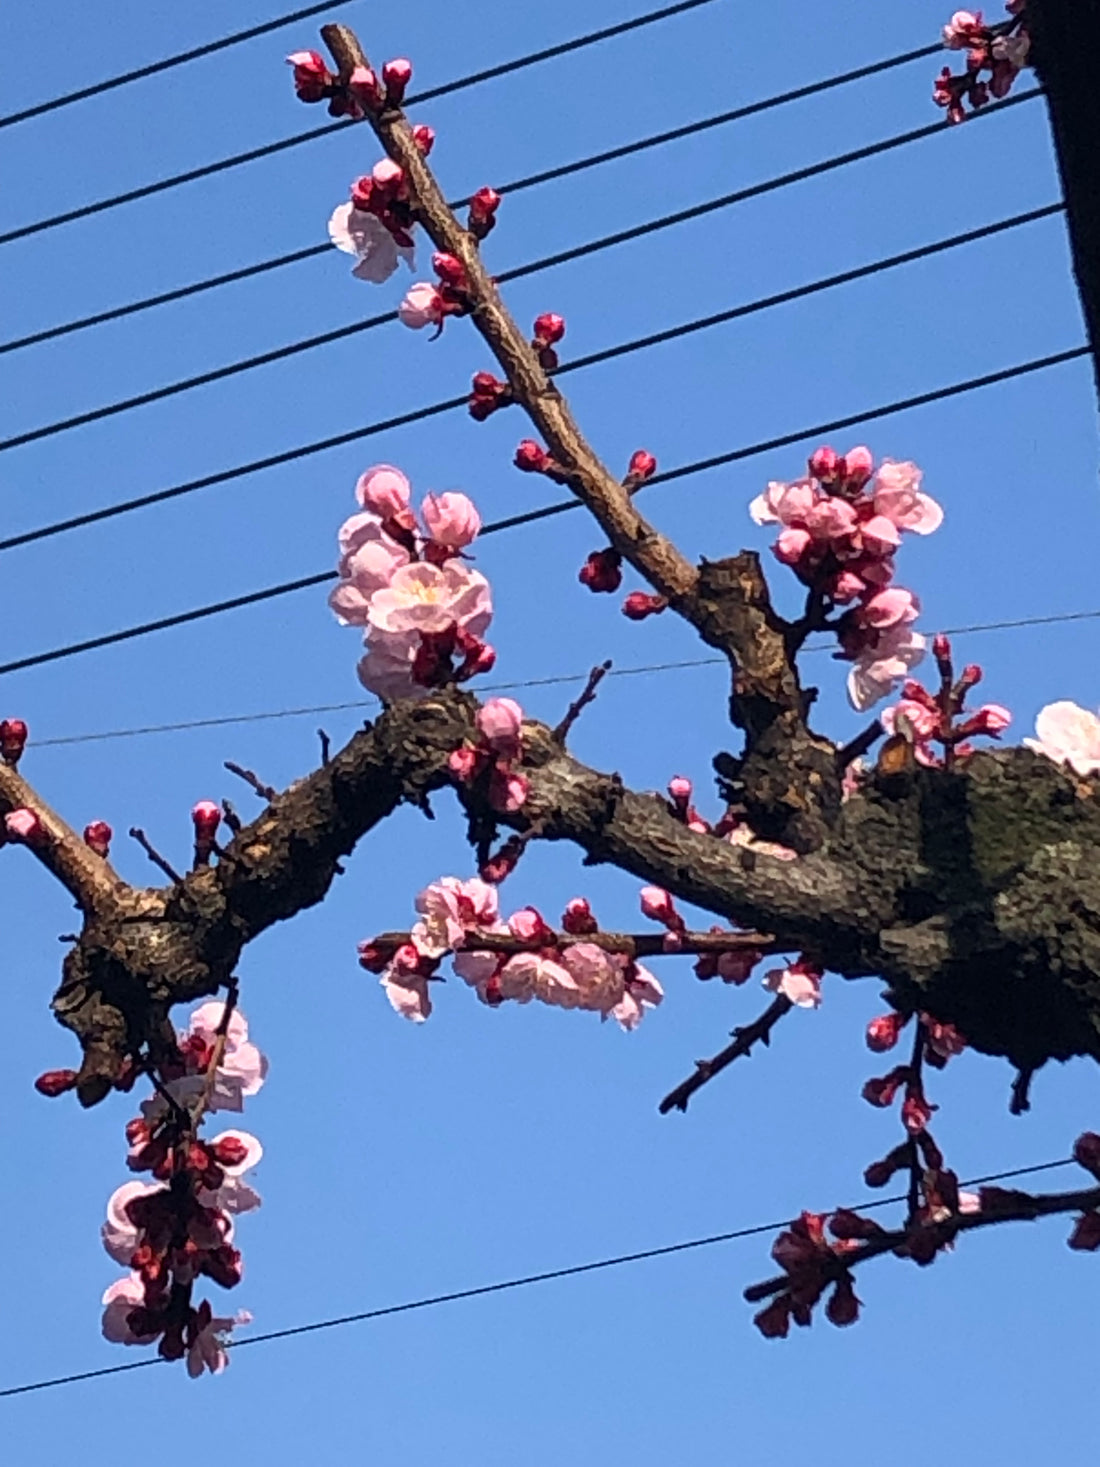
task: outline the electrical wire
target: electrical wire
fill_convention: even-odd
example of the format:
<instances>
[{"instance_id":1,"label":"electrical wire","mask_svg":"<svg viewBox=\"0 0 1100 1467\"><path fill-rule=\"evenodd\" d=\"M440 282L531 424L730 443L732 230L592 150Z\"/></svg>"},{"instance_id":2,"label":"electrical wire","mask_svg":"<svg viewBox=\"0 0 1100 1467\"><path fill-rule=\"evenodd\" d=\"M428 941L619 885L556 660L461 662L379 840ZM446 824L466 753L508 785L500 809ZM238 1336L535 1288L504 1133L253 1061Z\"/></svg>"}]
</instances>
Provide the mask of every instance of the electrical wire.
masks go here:
<instances>
[{"instance_id":1,"label":"electrical wire","mask_svg":"<svg viewBox=\"0 0 1100 1467\"><path fill-rule=\"evenodd\" d=\"M644 487L669 482L742 460L761 453L945 399L1090 355L1090 347L1081 346L917 395L821 424L655 474ZM79 642L69 644L0 665L0 676L74 656L255 604L338 579L336 570L328 570ZM482 536L517 527L582 507L580 500L563 501L488 524L481 529Z\"/></svg>"},{"instance_id":2,"label":"electrical wire","mask_svg":"<svg viewBox=\"0 0 1100 1467\"><path fill-rule=\"evenodd\" d=\"M791 1219L787 1218L644 1250L532 1274L281 1329L230 1342L228 1348L239 1349L425 1309L514 1290L528 1286L565 1279L779 1231L791 1225ZM156 1355L142 1360L65 1375L0 1389L0 1398L18 1396L168 1363ZM966 1188L1052 1170L1074 1164L1072 1157L1055 1161L1010 1169L968 1180L960 1185ZM869 1199L851 1208L863 1212L906 1201L904 1194Z\"/></svg>"},{"instance_id":3,"label":"electrical wire","mask_svg":"<svg viewBox=\"0 0 1100 1467\"><path fill-rule=\"evenodd\" d=\"M515 281L675 226L919 140L943 132L945 125L939 121L819 162L547 256L501 273L497 278L501 282ZM302 353L377 328L397 319L397 312L391 311L320 333L181 380L32 429L0 441L0 453L118 415ZM986 116L1041 95L1035 88L974 115Z\"/></svg>"},{"instance_id":4,"label":"electrical wire","mask_svg":"<svg viewBox=\"0 0 1100 1467\"><path fill-rule=\"evenodd\" d=\"M370 698L233 715L227 715L159 724L29 740L27 745L37 750L113 741L138 737L196 731L339 712L378 708L381 700ZM1046 615L942 628L942 634L952 637L1100 619L1100 608L1087 611ZM650 675L726 664L727 660L719 655L609 669L608 678ZM591 674L587 671L478 685L478 693L485 694L584 683ZM808 642L802 651L819 653L829 650L836 644L828 642Z\"/></svg>"},{"instance_id":5,"label":"electrical wire","mask_svg":"<svg viewBox=\"0 0 1100 1467\"><path fill-rule=\"evenodd\" d=\"M496 189L503 197L721 126L770 110L935 54L941 47L936 43L804 85L730 110L526 176ZM0 343L0 354L18 350L185 298L332 252L332 245L326 243L306 247L227 272Z\"/></svg>"},{"instance_id":6,"label":"electrical wire","mask_svg":"<svg viewBox=\"0 0 1100 1467\"><path fill-rule=\"evenodd\" d=\"M139 187L23 225L0 235L1 245L34 235L281 152L357 124L351 119L343 118ZM714 0L680 0L674 4L468 75L408 97L404 105L408 107L439 98L626 33L711 3Z\"/></svg>"},{"instance_id":7,"label":"electrical wire","mask_svg":"<svg viewBox=\"0 0 1100 1467\"><path fill-rule=\"evenodd\" d=\"M0 129L11 126L93 97L235 46L289 25L334 9L347 0L326 0L326 3L311 5L163 59L67 93L0 117Z\"/></svg>"},{"instance_id":8,"label":"electrical wire","mask_svg":"<svg viewBox=\"0 0 1100 1467\"><path fill-rule=\"evenodd\" d=\"M229 482L461 408L468 404L468 396L464 394L220 471L0 539L0 552L9 550ZM1064 205L1050 205L959 235L767 297L593 353L561 365L552 375L560 375L585 367L794 300L953 248L1059 212ZM734 451L743 458L809 435L812 430ZM569 504L547 507L540 515L558 513ZM1009 369L1009 374L1035 369L1030 363L1022 369ZM870 415L871 419L893 409L875 409ZM906 401L902 406L919 405L919 400ZM1035 365L1054 364L1045 357ZM985 379L977 379L974 385L985 385Z\"/></svg>"}]
</instances>

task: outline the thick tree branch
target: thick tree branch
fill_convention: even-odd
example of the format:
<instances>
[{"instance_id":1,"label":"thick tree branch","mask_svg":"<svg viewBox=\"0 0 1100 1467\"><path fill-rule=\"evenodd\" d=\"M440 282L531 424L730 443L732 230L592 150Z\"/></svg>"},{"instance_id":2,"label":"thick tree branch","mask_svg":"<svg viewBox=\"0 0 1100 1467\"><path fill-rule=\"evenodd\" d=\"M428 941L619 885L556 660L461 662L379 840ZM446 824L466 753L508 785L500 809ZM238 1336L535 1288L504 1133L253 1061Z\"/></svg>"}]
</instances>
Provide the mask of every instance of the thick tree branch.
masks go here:
<instances>
[{"instance_id":1,"label":"thick tree branch","mask_svg":"<svg viewBox=\"0 0 1100 1467\"><path fill-rule=\"evenodd\" d=\"M389 108L367 117L387 155L403 169L415 215L436 247L462 262L471 317L508 379L514 400L523 406L576 495L591 511L616 550L697 629L703 640L729 658L734 677L733 718L748 736L748 754L742 774L748 818L767 835L805 851L821 843L839 808L839 781L832 744L812 736L804 723L807 703L787 644L785 623L773 612L757 556L747 553L694 569L673 543L640 516L628 488L602 463L574 420L568 404L541 365L538 354L509 313L481 259L477 240L458 222L417 145L402 111ZM356 36L347 26L332 24L320 29L343 78L369 62Z\"/></svg>"},{"instance_id":2,"label":"thick tree branch","mask_svg":"<svg viewBox=\"0 0 1100 1467\"><path fill-rule=\"evenodd\" d=\"M1093 357L1096 385L1100 393L1100 145L1100 91L1096 84L1096 69L1100 51L1100 0L1028 0L1028 23L1032 36L1032 59L1044 86L1065 200L1073 264Z\"/></svg>"},{"instance_id":3,"label":"thick tree branch","mask_svg":"<svg viewBox=\"0 0 1100 1467\"><path fill-rule=\"evenodd\" d=\"M66 888L84 912L92 912L111 903L124 884L106 859L94 853L78 834L42 800L16 769L0 762L0 822L6 814L21 808L30 809L37 817L45 838L31 846L35 855Z\"/></svg>"}]
</instances>

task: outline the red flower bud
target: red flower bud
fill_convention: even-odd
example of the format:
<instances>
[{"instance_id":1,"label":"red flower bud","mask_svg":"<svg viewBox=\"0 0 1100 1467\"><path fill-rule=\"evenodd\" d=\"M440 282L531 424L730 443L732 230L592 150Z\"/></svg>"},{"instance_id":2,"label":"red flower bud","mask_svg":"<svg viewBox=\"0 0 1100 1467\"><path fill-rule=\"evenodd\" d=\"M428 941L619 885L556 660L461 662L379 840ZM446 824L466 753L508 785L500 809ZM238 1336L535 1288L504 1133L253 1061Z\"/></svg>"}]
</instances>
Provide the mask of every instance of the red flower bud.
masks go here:
<instances>
[{"instance_id":1,"label":"red flower bud","mask_svg":"<svg viewBox=\"0 0 1100 1467\"><path fill-rule=\"evenodd\" d=\"M484 239L495 225L495 217L501 201L501 195L487 186L478 190L470 200L467 226L470 233L479 240Z\"/></svg>"},{"instance_id":2,"label":"red flower bud","mask_svg":"<svg viewBox=\"0 0 1100 1467\"><path fill-rule=\"evenodd\" d=\"M657 470L657 461L654 455L643 449L635 450L631 457L628 468L628 479L638 482L642 482L649 479Z\"/></svg>"},{"instance_id":3,"label":"red flower bud","mask_svg":"<svg viewBox=\"0 0 1100 1467\"><path fill-rule=\"evenodd\" d=\"M842 1241L858 1240L863 1241L879 1235L883 1230L881 1226L873 1220L862 1216L850 1209L842 1208L831 1214L828 1226L834 1237Z\"/></svg>"},{"instance_id":4,"label":"red flower bud","mask_svg":"<svg viewBox=\"0 0 1100 1467\"><path fill-rule=\"evenodd\" d=\"M668 794L673 803L681 813L686 813L691 800L693 789L692 781L683 776L674 776L669 782L667 789Z\"/></svg>"},{"instance_id":5,"label":"red flower bud","mask_svg":"<svg viewBox=\"0 0 1100 1467\"><path fill-rule=\"evenodd\" d=\"M908 1077L907 1067L900 1067L886 1076L869 1079L865 1084L861 1092L863 1098L870 1104L880 1108L885 1108L891 1105L900 1087Z\"/></svg>"},{"instance_id":6,"label":"red flower bud","mask_svg":"<svg viewBox=\"0 0 1100 1467\"><path fill-rule=\"evenodd\" d=\"M371 200L374 190L374 181L368 174L357 178L351 185L350 196L351 202L354 208L361 211L369 210Z\"/></svg>"},{"instance_id":7,"label":"red flower bud","mask_svg":"<svg viewBox=\"0 0 1100 1467\"><path fill-rule=\"evenodd\" d=\"M24 751L28 736L28 728L25 722L19 719L5 719L0 722L0 757L8 766L16 767Z\"/></svg>"},{"instance_id":8,"label":"red flower bud","mask_svg":"<svg viewBox=\"0 0 1100 1467\"><path fill-rule=\"evenodd\" d=\"M1096 1251L1100 1246L1100 1213L1094 1211L1083 1214L1078 1220L1068 1241L1069 1248L1082 1251Z\"/></svg>"},{"instance_id":9,"label":"red flower bud","mask_svg":"<svg viewBox=\"0 0 1100 1467\"><path fill-rule=\"evenodd\" d=\"M311 103L323 100L335 79L329 71L323 58L316 51L301 51L290 54L286 59L293 68L293 77L296 94L301 101Z\"/></svg>"},{"instance_id":10,"label":"red flower bud","mask_svg":"<svg viewBox=\"0 0 1100 1467\"><path fill-rule=\"evenodd\" d=\"M83 832L83 838L86 844L98 855L106 859L108 855L113 832L109 824L101 820L90 823Z\"/></svg>"},{"instance_id":11,"label":"red flower bud","mask_svg":"<svg viewBox=\"0 0 1100 1467\"><path fill-rule=\"evenodd\" d=\"M404 58L397 58L384 64L382 74L386 89L386 100L389 106L397 107L401 105L413 71L411 62Z\"/></svg>"},{"instance_id":12,"label":"red flower bud","mask_svg":"<svg viewBox=\"0 0 1100 1467\"><path fill-rule=\"evenodd\" d=\"M1100 1178L1100 1136L1095 1133L1087 1132L1077 1138L1074 1147L1073 1155L1076 1162L1096 1176Z\"/></svg>"},{"instance_id":13,"label":"red flower bud","mask_svg":"<svg viewBox=\"0 0 1100 1467\"><path fill-rule=\"evenodd\" d=\"M903 1103L901 1113L903 1124L912 1136L924 1130L936 1107L930 1104L921 1092L910 1090Z\"/></svg>"},{"instance_id":14,"label":"red flower bud","mask_svg":"<svg viewBox=\"0 0 1100 1467\"><path fill-rule=\"evenodd\" d=\"M550 458L544 449L533 440L525 439L518 446L515 454L514 461L516 467L527 472L540 472L545 473L550 463Z\"/></svg>"},{"instance_id":15,"label":"red flower bud","mask_svg":"<svg viewBox=\"0 0 1100 1467\"><path fill-rule=\"evenodd\" d=\"M554 345L561 340L565 333L565 319L556 313L547 312L539 315L534 322L533 335L535 345L539 347L545 347Z\"/></svg>"},{"instance_id":16,"label":"red flower bud","mask_svg":"<svg viewBox=\"0 0 1100 1467\"><path fill-rule=\"evenodd\" d=\"M934 658L939 662L950 662L952 655L951 640L943 633L933 636L932 649Z\"/></svg>"},{"instance_id":17,"label":"red flower bud","mask_svg":"<svg viewBox=\"0 0 1100 1467\"><path fill-rule=\"evenodd\" d=\"M636 621L640 621L651 615L658 614L667 608L668 604L667 598L639 591L628 594L624 601L621 610L627 618Z\"/></svg>"},{"instance_id":18,"label":"red flower bud","mask_svg":"<svg viewBox=\"0 0 1100 1467\"><path fill-rule=\"evenodd\" d=\"M419 124L412 129L413 140L422 157L428 157L434 145L436 135L434 129L424 124Z\"/></svg>"},{"instance_id":19,"label":"red flower bud","mask_svg":"<svg viewBox=\"0 0 1100 1467\"><path fill-rule=\"evenodd\" d=\"M204 800L197 803L192 809L191 816L197 838L212 839L216 833L222 817L222 813L219 806L212 801Z\"/></svg>"},{"instance_id":20,"label":"red flower bud","mask_svg":"<svg viewBox=\"0 0 1100 1467\"><path fill-rule=\"evenodd\" d=\"M354 68L348 80L347 86L351 96L367 110L373 112L380 110L384 100L383 92L375 73L371 68L361 65Z\"/></svg>"},{"instance_id":21,"label":"red flower bud","mask_svg":"<svg viewBox=\"0 0 1100 1467\"><path fill-rule=\"evenodd\" d=\"M578 580L594 593L612 593L618 590L622 582L622 557L612 546L603 550L591 552L578 573Z\"/></svg>"},{"instance_id":22,"label":"red flower bud","mask_svg":"<svg viewBox=\"0 0 1100 1467\"><path fill-rule=\"evenodd\" d=\"M901 1031L907 1022L907 1016L893 1012L876 1017L869 1022L866 1032L866 1041L868 1048L877 1053L889 1051L896 1045Z\"/></svg>"},{"instance_id":23,"label":"red flower bud","mask_svg":"<svg viewBox=\"0 0 1100 1467\"><path fill-rule=\"evenodd\" d=\"M589 935L598 931L598 923L591 910L589 902L583 897L572 898L567 904L562 919L562 928L572 935Z\"/></svg>"},{"instance_id":24,"label":"red flower bud","mask_svg":"<svg viewBox=\"0 0 1100 1467\"><path fill-rule=\"evenodd\" d=\"M465 269L461 262L453 255L443 252L436 252L432 258L432 266L443 283L461 291L467 284Z\"/></svg>"},{"instance_id":25,"label":"red flower bud","mask_svg":"<svg viewBox=\"0 0 1100 1467\"><path fill-rule=\"evenodd\" d=\"M826 1316L831 1323L839 1327L844 1327L855 1323L859 1317L860 1302L854 1292L854 1284L850 1275L844 1275L837 1282L833 1293L826 1305L825 1312Z\"/></svg>"},{"instance_id":26,"label":"red flower bud","mask_svg":"<svg viewBox=\"0 0 1100 1467\"><path fill-rule=\"evenodd\" d=\"M77 1071L70 1069L59 1069L45 1072L36 1078L34 1083L36 1090L41 1094L50 1098L54 1098L74 1088L77 1081Z\"/></svg>"},{"instance_id":27,"label":"red flower bud","mask_svg":"<svg viewBox=\"0 0 1100 1467\"><path fill-rule=\"evenodd\" d=\"M968 689L978 684L983 678L982 668L976 664L969 664L963 668L959 680L961 687Z\"/></svg>"},{"instance_id":28,"label":"red flower bud","mask_svg":"<svg viewBox=\"0 0 1100 1467\"><path fill-rule=\"evenodd\" d=\"M838 476L839 455L830 446L824 446L814 451L808 461L809 474L824 484L833 482Z\"/></svg>"},{"instance_id":29,"label":"red flower bud","mask_svg":"<svg viewBox=\"0 0 1100 1467\"><path fill-rule=\"evenodd\" d=\"M788 1294L781 1294L755 1316L753 1322L765 1338L786 1338L789 1332L791 1307L791 1302Z\"/></svg>"},{"instance_id":30,"label":"red flower bud","mask_svg":"<svg viewBox=\"0 0 1100 1467\"><path fill-rule=\"evenodd\" d=\"M511 403L512 395L510 386L505 382L499 380L491 373L482 371L474 374L472 381L472 390L468 405L470 414L476 421L483 421L499 408Z\"/></svg>"}]
</instances>

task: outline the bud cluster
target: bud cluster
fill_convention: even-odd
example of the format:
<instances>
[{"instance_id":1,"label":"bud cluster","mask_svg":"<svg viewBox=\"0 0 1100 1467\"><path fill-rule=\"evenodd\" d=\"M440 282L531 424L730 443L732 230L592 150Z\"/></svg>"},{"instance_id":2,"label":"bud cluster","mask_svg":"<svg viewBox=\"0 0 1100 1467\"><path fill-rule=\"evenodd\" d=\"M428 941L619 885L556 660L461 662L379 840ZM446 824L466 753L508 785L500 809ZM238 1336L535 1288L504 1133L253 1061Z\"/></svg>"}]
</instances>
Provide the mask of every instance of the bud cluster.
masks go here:
<instances>
[{"instance_id":1,"label":"bud cluster","mask_svg":"<svg viewBox=\"0 0 1100 1467\"><path fill-rule=\"evenodd\" d=\"M1007 96L1019 72L1028 64L1030 47L1026 0L1009 0L1006 6L1011 18L993 26L985 25L981 11L956 11L943 30L943 44L948 49L966 52L966 68L962 74L954 75L949 65L944 67L935 82L933 96L935 103L946 110L948 123L959 123L965 119L968 105L973 111L985 106L991 98L1001 99Z\"/></svg>"}]
</instances>

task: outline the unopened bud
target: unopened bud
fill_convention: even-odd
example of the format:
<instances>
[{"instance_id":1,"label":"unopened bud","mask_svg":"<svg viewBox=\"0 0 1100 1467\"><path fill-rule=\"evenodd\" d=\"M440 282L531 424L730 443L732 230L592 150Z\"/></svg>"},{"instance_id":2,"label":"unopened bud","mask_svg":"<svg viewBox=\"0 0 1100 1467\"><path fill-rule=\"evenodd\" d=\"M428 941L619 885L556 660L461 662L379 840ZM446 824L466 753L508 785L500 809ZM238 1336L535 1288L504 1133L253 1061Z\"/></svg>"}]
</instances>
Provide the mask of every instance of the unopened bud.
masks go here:
<instances>
[{"instance_id":1,"label":"unopened bud","mask_svg":"<svg viewBox=\"0 0 1100 1467\"><path fill-rule=\"evenodd\" d=\"M365 175L356 179L351 186L350 197L353 208L365 212L369 207L374 188L374 182L371 176Z\"/></svg>"},{"instance_id":2,"label":"unopened bud","mask_svg":"<svg viewBox=\"0 0 1100 1467\"><path fill-rule=\"evenodd\" d=\"M592 912L589 902L583 897L572 898L567 904L562 917L562 928L571 935L589 935L598 931L598 923Z\"/></svg>"},{"instance_id":3,"label":"unopened bud","mask_svg":"<svg viewBox=\"0 0 1100 1467\"><path fill-rule=\"evenodd\" d=\"M501 194L486 186L476 191L470 200L467 226L470 233L479 240L484 239L495 225L497 211L501 201Z\"/></svg>"},{"instance_id":4,"label":"unopened bud","mask_svg":"<svg viewBox=\"0 0 1100 1467\"><path fill-rule=\"evenodd\" d=\"M386 100L389 106L397 107L401 105L413 71L411 62L404 58L398 58L384 63L382 74L386 89Z\"/></svg>"},{"instance_id":5,"label":"unopened bud","mask_svg":"<svg viewBox=\"0 0 1100 1467\"><path fill-rule=\"evenodd\" d=\"M814 451L808 460L809 473L821 482L827 484L833 482L838 476L839 455L830 446L823 446Z\"/></svg>"},{"instance_id":6,"label":"unopened bud","mask_svg":"<svg viewBox=\"0 0 1100 1467\"><path fill-rule=\"evenodd\" d=\"M111 826L102 820L90 823L83 832L83 838L86 845L105 860L108 856L113 833Z\"/></svg>"},{"instance_id":7,"label":"unopened bud","mask_svg":"<svg viewBox=\"0 0 1100 1467\"><path fill-rule=\"evenodd\" d=\"M316 51L300 51L291 54L286 59L293 68L293 77L296 94L301 101L311 103L323 100L331 83L334 79L329 71L323 58Z\"/></svg>"},{"instance_id":8,"label":"unopened bud","mask_svg":"<svg viewBox=\"0 0 1100 1467\"><path fill-rule=\"evenodd\" d=\"M693 791L693 785L691 780L683 776L674 776L669 782L667 789L668 794L673 803L681 813L686 813L690 803Z\"/></svg>"},{"instance_id":9,"label":"unopened bud","mask_svg":"<svg viewBox=\"0 0 1100 1467\"><path fill-rule=\"evenodd\" d=\"M390 960L393 950L369 941L359 943L358 952L359 965L369 972L379 974L383 972Z\"/></svg>"},{"instance_id":10,"label":"unopened bud","mask_svg":"<svg viewBox=\"0 0 1100 1467\"><path fill-rule=\"evenodd\" d=\"M196 865L207 864L214 847L215 836L222 817L221 809L211 801L200 801L192 809L191 816L195 834L194 857Z\"/></svg>"},{"instance_id":11,"label":"unopened bud","mask_svg":"<svg viewBox=\"0 0 1100 1467\"><path fill-rule=\"evenodd\" d=\"M896 1045L902 1029L907 1022L907 1016L894 1012L875 1017L869 1022L866 1032L866 1041L868 1048L877 1053L889 1051Z\"/></svg>"},{"instance_id":12,"label":"unopened bud","mask_svg":"<svg viewBox=\"0 0 1100 1467\"><path fill-rule=\"evenodd\" d=\"M854 448L837 461L837 469L847 486L853 488L862 487L871 477L873 470L873 456L868 448L862 445Z\"/></svg>"},{"instance_id":13,"label":"unopened bud","mask_svg":"<svg viewBox=\"0 0 1100 1467\"><path fill-rule=\"evenodd\" d=\"M5 719L0 722L0 758L6 764L12 767L17 766L25 748L28 736L28 726L22 719Z\"/></svg>"},{"instance_id":14,"label":"unopened bud","mask_svg":"<svg viewBox=\"0 0 1100 1467\"><path fill-rule=\"evenodd\" d=\"M443 283L455 289L464 289L467 283L465 269L460 260L453 255L443 252L436 252L431 259L433 268Z\"/></svg>"},{"instance_id":15,"label":"unopened bud","mask_svg":"<svg viewBox=\"0 0 1100 1467\"><path fill-rule=\"evenodd\" d=\"M657 470L657 461L654 455L643 449L638 449L632 455L628 467L628 479L637 483L647 481Z\"/></svg>"},{"instance_id":16,"label":"unopened bud","mask_svg":"<svg viewBox=\"0 0 1100 1467\"><path fill-rule=\"evenodd\" d=\"M951 640L944 634L940 633L933 636L932 647L933 655L937 662L950 662L952 655Z\"/></svg>"},{"instance_id":17,"label":"unopened bud","mask_svg":"<svg viewBox=\"0 0 1100 1467\"><path fill-rule=\"evenodd\" d=\"M54 1098L74 1088L78 1077L76 1071L71 1069L59 1069L45 1072L37 1077L34 1083L36 1090L41 1094L50 1098Z\"/></svg>"},{"instance_id":18,"label":"unopened bud","mask_svg":"<svg viewBox=\"0 0 1100 1467\"><path fill-rule=\"evenodd\" d=\"M629 619L636 621L640 621L651 615L658 614L667 608L668 604L667 598L659 595L655 595L638 591L630 594L625 598L621 608L624 615Z\"/></svg>"},{"instance_id":19,"label":"unopened bud","mask_svg":"<svg viewBox=\"0 0 1100 1467\"><path fill-rule=\"evenodd\" d=\"M546 472L550 462L549 456L543 448L533 440L525 439L518 445L514 459L515 467L527 472Z\"/></svg>"},{"instance_id":20,"label":"unopened bud","mask_svg":"<svg viewBox=\"0 0 1100 1467\"><path fill-rule=\"evenodd\" d=\"M348 80L347 86L351 96L368 111L378 111L383 104L384 99L383 92L375 72L369 67L361 65L354 68Z\"/></svg>"},{"instance_id":21,"label":"unopened bud","mask_svg":"<svg viewBox=\"0 0 1100 1467\"><path fill-rule=\"evenodd\" d=\"M1079 1136L1074 1147L1073 1155L1076 1162L1100 1178L1100 1136L1095 1133L1087 1132Z\"/></svg>"},{"instance_id":22,"label":"unopened bud","mask_svg":"<svg viewBox=\"0 0 1100 1467\"><path fill-rule=\"evenodd\" d=\"M7 813L4 818L4 830L9 841L35 846L41 844L45 838L45 830L37 814L28 808L22 807Z\"/></svg>"},{"instance_id":23,"label":"unopened bud","mask_svg":"<svg viewBox=\"0 0 1100 1467\"><path fill-rule=\"evenodd\" d=\"M960 687L968 689L977 685L983 678L982 668L976 664L968 664L963 669L959 678Z\"/></svg>"},{"instance_id":24,"label":"unopened bud","mask_svg":"<svg viewBox=\"0 0 1100 1467\"><path fill-rule=\"evenodd\" d=\"M855 1294L853 1281L850 1275L844 1275L837 1282L833 1293L827 1303L825 1309L826 1318L837 1327L844 1327L855 1323L859 1317L860 1302Z\"/></svg>"},{"instance_id":25,"label":"unopened bud","mask_svg":"<svg viewBox=\"0 0 1100 1467\"><path fill-rule=\"evenodd\" d=\"M592 552L588 557L578 573L578 580L594 593L612 593L618 590L622 582L622 558L619 552L612 547Z\"/></svg>"},{"instance_id":26,"label":"unopened bud","mask_svg":"<svg viewBox=\"0 0 1100 1467\"><path fill-rule=\"evenodd\" d=\"M434 129L425 124L420 124L411 129L414 142L421 155L426 158L431 152L434 145L436 135Z\"/></svg>"},{"instance_id":27,"label":"unopened bud","mask_svg":"<svg viewBox=\"0 0 1100 1467\"><path fill-rule=\"evenodd\" d=\"M554 345L561 340L565 333L565 322L563 317L555 313L547 312L536 317L533 328L533 336L536 346L543 347Z\"/></svg>"},{"instance_id":28,"label":"unopened bud","mask_svg":"<svg viewBox=\"0 0 1100 1467\"><path fill-rule=\"evenodd\" d=\"M398 193L404 183L404 171L397 163L388 158L384 158L374 165L371 176L376 188L387 196L392 197Z\"/></svg>"},{"instance_id":29,"label":"unopened bud","mask_svg":"<svg viewBox=\"0 0 1100 1467\"><path fill-rule=\"evenodd\" d=\"M1096 1251L1100 1246L1100 1213L1093 1211L1084 1214L1079 1218L1068 1241L1068 1246L1073 1249L1083 1251Z\"/></svg>"}]
</instances>

